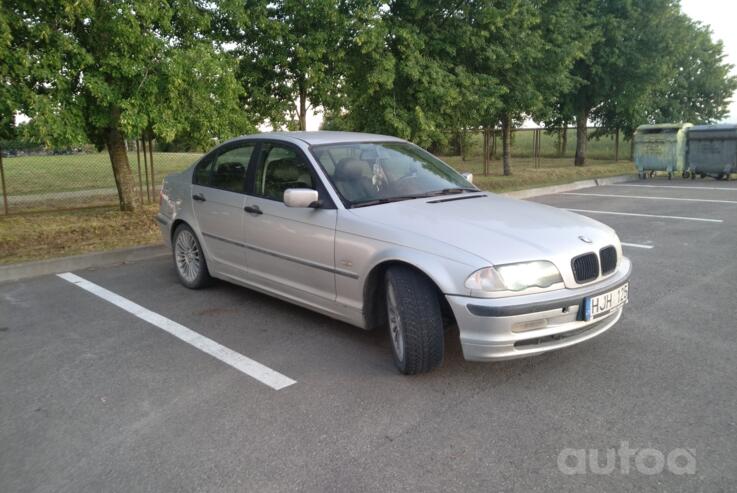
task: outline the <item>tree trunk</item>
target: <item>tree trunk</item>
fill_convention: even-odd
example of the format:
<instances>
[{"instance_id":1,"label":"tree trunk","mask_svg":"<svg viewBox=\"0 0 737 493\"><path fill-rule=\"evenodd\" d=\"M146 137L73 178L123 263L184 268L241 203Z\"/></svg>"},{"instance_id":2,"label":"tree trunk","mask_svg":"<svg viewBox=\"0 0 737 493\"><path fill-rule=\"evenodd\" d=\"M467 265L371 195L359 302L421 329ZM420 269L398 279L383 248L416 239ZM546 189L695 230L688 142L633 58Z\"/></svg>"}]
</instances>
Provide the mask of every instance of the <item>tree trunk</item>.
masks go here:
<instances>
[{"instance_id":1,"label":"tree trunk","mask_svg":"<svg viewBox=\"0 0 737 493\"><path fill-rule=\"evenodd\" d=\"M567 138L568 124L566 123L562 131L561 153L561 157L565 157L567 153Z\"/></svg>"},{"instance_id":2,"label":"tree trunk","mask_svg":"<svg viewBox=\"0 0 737 493\"><path fill-rule=\"evenodd\" d=\"M465 130L462 128L459 133L459 140L460 154L462 161L466 161L466 159Z\"/></svg>"},{"instance_id":3,"label":"tree trunk","mask_svg":"<svg viewBox=\"0 0 737 493\"><path fill-rule=\"evenodd\" d=\"M578 113L576 121L577 129L576 153L574 163L577 166L584 166L586 162L587 143L588 139L587 130L587 122L589 113L588 110L583 110Z\"/></svg>"},{"instance_id":4,"label":"tree trunk","mask_svg":"<svg viewBox=\"0 0 737 493\"><path fill-rule=\"evenodd\" d=\"M112 127L107 130L106 140L106 144L110 158L119 198L120 211L135 211L140 205L135 192L135 185L132 172L129 165L124 139L118 128ZM117 118L112 119L117 123Z\"/></svg>"},{"instance_id":5,"label":"tree trunk","mask_svg":"<svg viewBox=\"0 0 737 493\"><path fill-rule=\"evenodd\" d=\"M615 162L619 162L619 146L620 140L619 129L616 129L615 134Z\"/></svg>"},{"instance_id":6,"label":"tree trunk","mask_svg":"<svg viewBox=\"0 0 737 493\"><path fill-rule=\"evenodd\" d=\"M512 174L511 169L511 142L512 120L510 115L503 115L502 120L502 139L503 151L502 155L503 167L503 176L509 176Z\"/></svg>"},{"instance_id":7,"label":"tree trunk","mask_svg":"<svg viewBox=\"0 0 737 493\"><path fill-rule=\"evenodd\" d=\"M305 82L301 78L298 83L299 95L299 108L298 112L299 122L299 129L305 132L306 128L306 115L307 107Z\"/></svg>"},{"instance_id":8,"label":"tree trunk","mask_svg":"<svg viewBox=\"0 0 737 493\"><path fill-rule=\"evenodd\" d=\"M492 138L491 155L491 159L494 159L497 155L497 135L496 128L493 128L492 133Z\"/></svg>"}]
</instances>

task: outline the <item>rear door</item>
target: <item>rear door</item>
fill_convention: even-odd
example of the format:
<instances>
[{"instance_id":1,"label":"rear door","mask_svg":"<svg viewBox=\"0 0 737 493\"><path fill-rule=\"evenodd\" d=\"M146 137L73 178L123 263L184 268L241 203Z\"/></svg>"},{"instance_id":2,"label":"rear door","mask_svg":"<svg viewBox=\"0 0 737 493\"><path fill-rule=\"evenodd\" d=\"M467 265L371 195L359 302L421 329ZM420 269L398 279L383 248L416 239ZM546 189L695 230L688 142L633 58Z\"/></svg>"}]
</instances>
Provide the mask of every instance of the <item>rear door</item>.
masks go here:
<instances>
[{"instance_id":1,"label":"rear door","mask_svg":"<svg viewBox=\"0 0 737 493\"><path fill-rule=\"evenodd\" d=\"M312 165L299 148L284 144L264 141L249 173L247 204L244 222L247 242L247 262L252 281L264 287L291 296L321 304L335 299L334 246L337 211L314 171ZM321 208L289 208L283 202L283 192L289 188L309 188L319 190Z\"/></svg>"},{"instance_id":2,"label":"rear door","mask_svg":"<svg viewBox=\"0 0 737 493\"><path fill-rule=\"evenodd\" d=\"M246 268L245 239L243 224L245 199L245 187L246 175L256 144L252 142L241 142L224 148L218 153L199 163L193 176L192 201L207 259L211 267L222 273L241 279L245 277Z\"/></svg>"}]
</instances>

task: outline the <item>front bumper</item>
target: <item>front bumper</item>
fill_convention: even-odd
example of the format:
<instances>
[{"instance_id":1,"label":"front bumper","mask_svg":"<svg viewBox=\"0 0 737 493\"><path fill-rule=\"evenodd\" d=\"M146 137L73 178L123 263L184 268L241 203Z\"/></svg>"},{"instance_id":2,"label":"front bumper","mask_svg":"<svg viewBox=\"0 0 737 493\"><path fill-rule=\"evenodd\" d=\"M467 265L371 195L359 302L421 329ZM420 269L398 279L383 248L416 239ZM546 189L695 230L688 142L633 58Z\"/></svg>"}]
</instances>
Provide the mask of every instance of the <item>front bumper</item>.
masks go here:
<instances>
[{"instance_id":1,"label":"front bumper","mask_svg":"<svg viewBox=\"0 0 737 493\"><path fill-rule=\"evenodd\" d=\"M564 289L545 293L493 299L446 295L458 324L464 357L470 361L504 360L530 356L565 347L593 338L611 328L622 315L623 307L618 308L597 319L589 321L579 320L579 312L584 298L613 290L628 281L631 273L631 262L624 256L615 273L599 282L578 289Z\"/></svg>"}]
</instances>

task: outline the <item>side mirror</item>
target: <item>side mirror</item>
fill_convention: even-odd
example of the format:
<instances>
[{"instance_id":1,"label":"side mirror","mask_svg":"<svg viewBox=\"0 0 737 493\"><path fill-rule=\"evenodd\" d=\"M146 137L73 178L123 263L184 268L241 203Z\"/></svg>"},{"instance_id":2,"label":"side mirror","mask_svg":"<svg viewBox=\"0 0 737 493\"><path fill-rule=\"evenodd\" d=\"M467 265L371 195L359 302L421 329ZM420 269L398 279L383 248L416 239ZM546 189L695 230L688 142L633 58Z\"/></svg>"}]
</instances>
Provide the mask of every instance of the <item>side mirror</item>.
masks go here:
<instances>
[{"instance_id":1,"label":"side mirror","mask_svg":"<svg viewBox=\"0 0 737 493\"><path fill-rule=\"evenodd\" d=\"M318 192L315 190L303 188L291 188L286 190L283 195L283 201L286 206L296 208L315 208L319 207L319 201Z\"/></svg>"},{"instance_id":2,"label":"side mirror","mask_svg":"<svg viewBox=\"0 0 737 493\"><path fill-rule=\"evenodd\" d=\"M461 173L461 174L469 183L473 184L473 173L467 172L463 172L465 173Z\"/></svg>"}]
</instances>

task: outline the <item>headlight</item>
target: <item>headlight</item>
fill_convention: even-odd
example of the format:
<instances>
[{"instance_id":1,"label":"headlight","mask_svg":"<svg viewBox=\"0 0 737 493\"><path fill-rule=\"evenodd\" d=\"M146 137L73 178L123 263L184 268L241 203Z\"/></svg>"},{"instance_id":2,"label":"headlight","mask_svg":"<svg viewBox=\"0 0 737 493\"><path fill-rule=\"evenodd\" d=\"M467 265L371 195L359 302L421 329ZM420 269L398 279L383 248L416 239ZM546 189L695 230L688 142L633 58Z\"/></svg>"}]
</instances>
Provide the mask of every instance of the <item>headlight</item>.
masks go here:
<instances>
[{"instance_id":1,"label":"headlight","mask_svg":"<svg viewBox=\"0 0 737 493\"><path fill-rule=\"evenodd\" d=\"M480 269L469 276L465 283L466 287L472 290L483 291L520 291L532 287L546 288L563 281L560 273L553 263L546 261L527 262L502 265Z\"/></svg>"}]
</instances>

